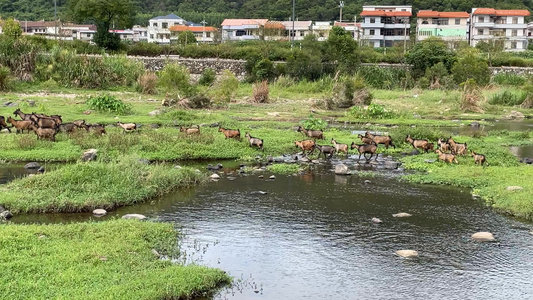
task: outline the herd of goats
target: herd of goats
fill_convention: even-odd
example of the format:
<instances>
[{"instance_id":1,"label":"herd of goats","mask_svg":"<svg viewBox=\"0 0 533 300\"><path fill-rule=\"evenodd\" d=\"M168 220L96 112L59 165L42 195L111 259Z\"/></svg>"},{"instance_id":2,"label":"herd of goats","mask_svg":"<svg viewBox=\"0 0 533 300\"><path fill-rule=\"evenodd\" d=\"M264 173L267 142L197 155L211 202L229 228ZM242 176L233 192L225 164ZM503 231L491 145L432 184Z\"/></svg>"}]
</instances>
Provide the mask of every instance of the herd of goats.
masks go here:
<instances>
[{"instance_id":1,"label":"herd of goats","mask_svg":"<svg viewBox=\"0 0 533 300\"><path fill-rule=\"evenodd\" d=\"M5 128L11 133L11 128L15 128L17 133L22 133L26 130L34 132L39 139L47 139L54 142L57 132L63 132L68 134L80 129L100 135L106 133L104 124L89 124L82 120L78 120L64 124L60 115L48 115L33 113L27 114L18 109L13 113L22 120L16 120L11 117L5 118L0 115L0 130ZM333 146L316 144L316 139L325 139L322 130L307 130L299 125L297 131L312 139L295 141L295 146L301 149L303 155L311 155L315 149L319 151L318 158L322 153L325 158L330 158L336 153L343 153L348 155L348 145L339 143L334 139L330 140ZM387 149L391 146L395 148L391 135L374 135L367 131L364 135L358 134L362 144L351 143L350 148L358 151L360 160L362 154L368 163L373 157L378 158L377 151L378 145L383 144ZM467 143L457 143L451 137L445 141L440 139L436 142L438 147L435 151L438 155L438 159L448 163L458 163L455 155L467 155ZM404 140L416 149L420 149L426 152L434 151L434 144L425 139L413 139L409 134ZM264 144L263 139L253 137L247 132L244 137L248 140L250 147L256 147L262 151ZM240 130L228 129L220 127L218 131L223 133L227 139L232 138L241 139ZM472 150L471 155L474 159L476 164L483 165L488 163L485 155L476 153ZM125 123L117 122L117 126L121 127L126 132L136 131L138 126L134 123ZM180 131L188 135L200 134L200 126L187 128L180 127ZM7 122L13 126L8 127Z\"/></svg>"}]
</instances>

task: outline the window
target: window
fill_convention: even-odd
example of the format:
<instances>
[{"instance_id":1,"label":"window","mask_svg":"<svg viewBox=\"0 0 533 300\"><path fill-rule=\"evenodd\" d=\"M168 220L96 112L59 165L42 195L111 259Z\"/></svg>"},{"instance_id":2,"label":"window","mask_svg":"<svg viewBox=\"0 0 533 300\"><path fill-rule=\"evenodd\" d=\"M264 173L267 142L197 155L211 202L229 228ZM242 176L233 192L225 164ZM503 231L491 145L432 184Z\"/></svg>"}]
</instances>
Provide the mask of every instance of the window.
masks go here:
<instances>
[{"instance_id":1,"label":"window","mask_svg":"<svg viewBox=\"0 0 533 300\"><path fill-rule=\"evenodd\" d=\"M517 36L517 31L518 30L514 29L513 28L511 36Z\"/></svg>"},{"instance_id":2,"label":"window","mask_svg":"<svg viewBox=\"0 0 533 300\"><path fill-rule=\"evenodd\" d=\"M305 32L303 31L301 31L299 32L301 37L305 36Z\"/></svg>"},{"instance_id":3,"label":"window","mask_svg":"<svg viewBox=\"0 0 533 300\"><path fill-rule=\"evenodd\" d=\"M478 35L484 35L484 30L482 29L478 29Z\"/></svg>"},{"instance_id":4,"label":"window","mask_svg":"<svg viewBox=\"0 0 533 300\"><path fill-rule=\"evenodd\" d=\"M376 23L375 20L376 22L375 18L370 18L370 23Z\"/></svg>"},{"instance_id":5,"label":"window","mask_svg":"<svg viewBox=\"0 0 533 300\"><path fill-rule=\"evenodd\" d=\"M511 44L511 49L517 49L517 42L516 41L512 41Z\"/></svg>"},{"instance_id":6,"label":"window","mask_svg":"<svg viewBox=\"0 0 533 300\"><path fill-rule=\"evenodd\" d=\"M460 25L460 21L462 21L458 18L456 18L455 21L455 25Z\"/></svg>"},{"instance_id":7,"label":"window","mask_svg":"<svg viewBox=\"0 0 533 300\"><path fill-rule=\"evenodd\" d=\"M150 34L150 39L154 39L154 35L152 34Z\"/></svg>"},{"instance_id":8,"label":"window","mask_svg":"<svg viewBox=\"0 0 533 300\"><path fill-rule=\"evenodd\" d=\"M206 32L206 37L211 37L211 32Z\"/></svg>"},{"instance_id":9,"label":"window","mask_svg":"<svg viewBox=\"0 0 533 300\"><path fill-rule=\"evenodd\" d=\"M242 36L246 35L246 31L242 30L237 30L236 32L236 36Z\"/></svg>"},{"instance_id":10,"label":"window","mask_svg":"<svg viewBox=\"0 0 533 300\"><path fill-rule=\"evenodd\" d=\"M85 35L89 38L92 36L90 35L92 34L88 33Z\"/></svg>"},{"instance_id":11,"label":"window","mask_svg":"<svg viewBox=\"0 0 533 300\"><path fill-rule=\"evenodd\" d=\"M370 34L368 34L372 36L375 35L375 30L370 30Z\"/></svg>"},{"instance_id":12,"label":"window","mask_svg":"<svg viewBox=\"0 0 533 300\"><path fill-rule=\"evenodd\" d=\"M478 21L479 23L483 23L484 21L484 16L478 16Z\"/></svg>"},{"instance_id":13,"label":"window","mask_svg":"<svg viewBox=\"0 0 533 300\"><path fill-rule=\"evenodd\" d=\"M158 23L153 23L152 26L154 27L158 27L157 24Z\"/></svg>"},{"instance_id":14,"label":"window","mask_svg":"<svg viewBox=\"0 0 533 300\"><path fill-rule=\"evenodd\" d=\"M518 24L518 17L513 17L512 20L512 24Z\"/></svg>"},{"instance_id":15,"label":"window","mask_svg":"<svg viewBox=\"0 0 533 300\"><path fill-rule=\"evenodd\" d=\"M168 23L164 22L162 24L162 28L164 29L168 28Z\"/></svg>"}]
</instances>

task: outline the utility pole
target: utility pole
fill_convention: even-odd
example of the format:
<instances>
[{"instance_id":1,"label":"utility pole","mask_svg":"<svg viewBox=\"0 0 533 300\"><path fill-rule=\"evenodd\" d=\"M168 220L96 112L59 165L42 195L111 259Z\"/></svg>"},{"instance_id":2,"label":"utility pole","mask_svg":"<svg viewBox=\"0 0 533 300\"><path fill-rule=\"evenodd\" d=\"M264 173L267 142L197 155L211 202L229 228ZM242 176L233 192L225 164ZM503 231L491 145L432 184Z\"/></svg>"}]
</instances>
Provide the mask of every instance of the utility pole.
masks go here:
<instances>
[{"instance_id":1,"label":"utility pole","mask_svg":"<svg viewBox=\"0 0 533 300\"><path fill-rule=\"evenodd\" d=\"M340 9L340 20L338 21L342 22L342 10L344 6L344 1L340 1L339 7Z\"/></svg>"},{"instance_id":2,"label":"utility pole","mask_svg":"<svg viewBox=\"0 0 533 300\"><path fill-rule=\"evenodd\" d=\"M54 0L54 16L55 32L55 38L57 41L57 36L58 32L57 27L58 26L57 21L57 0Z\"/></svg>"},{"instance_id":3,"label":"utility pole","mask_svg":"<svg viewBox=\"0 0 533 300\"><path fill-rule=\"evenodd\" d=\"M202 38L205 42L206 41L205 38L206 40L205 26L207 23L205 20L205 19L201 22L200 22L203 26L203 33Z\"/></svg>"},{"instance_id":4,"label":"utility pole","mask_svg":"<svg viewBox=\"0 0 533 300\"><path fill-rule=\"evenodd\" d=\"M291 41L291 49L295 48L294 47L295 39L295 0L292 1L293 6L292 13L292 24Z\"/></svg>"}]
</instances>

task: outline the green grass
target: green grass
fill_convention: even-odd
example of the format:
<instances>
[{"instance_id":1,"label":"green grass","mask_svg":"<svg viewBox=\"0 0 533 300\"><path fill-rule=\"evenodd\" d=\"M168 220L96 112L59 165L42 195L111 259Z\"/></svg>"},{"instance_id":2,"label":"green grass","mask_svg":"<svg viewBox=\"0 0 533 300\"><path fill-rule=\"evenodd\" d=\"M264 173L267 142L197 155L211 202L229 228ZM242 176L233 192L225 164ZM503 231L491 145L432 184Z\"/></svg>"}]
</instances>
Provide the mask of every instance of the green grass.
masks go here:
<instances>
[{"instance_id":1,"label":"green grass","mask_svg":"<svg viewBox=\"0 0 533 300\"><path fill-rule=\"evenodd\" d=\"M268 170L274 173L283 174L294 174L299 172L304 168L298 164L274 164L268 166L267 169Z\"/></svg>"},{"instance_id":2,"label":"green grass","mask_svg":"<svg viewBox=\"0 0 533 300\"><path fill-rule=\"evenodd\" d=\"M223 271L195 265L184 266L159 259L152 252L152 248L161 254L176 258L178 234L170 223L156 223L133 220L114 220L105 222L47 225L19 225L7 224L0 227L0 260L4 270L0 275L2 297L14 299L188 299L199 296L208 296L223 284L229 284L231 280Z\"/></svg>"},{"instance_id":3,"label":"green grass","mask_svg":"<svg viewBox=\"0 0 533 300\"><path fill-rule=\"evenodd\" d=\"M14 180L6 185L0 186L0 203L14 213L41 212L71 212L90 211L96 208L112 209L119 206L131 205L144 200L157 197L176 189L196 184L203 181L203 175L189 168L176 169L171 165L147 165L140 162L135 157L129 157L116 161L79 163L65 166L41 175Z\"/></svg>"}]
</instances>

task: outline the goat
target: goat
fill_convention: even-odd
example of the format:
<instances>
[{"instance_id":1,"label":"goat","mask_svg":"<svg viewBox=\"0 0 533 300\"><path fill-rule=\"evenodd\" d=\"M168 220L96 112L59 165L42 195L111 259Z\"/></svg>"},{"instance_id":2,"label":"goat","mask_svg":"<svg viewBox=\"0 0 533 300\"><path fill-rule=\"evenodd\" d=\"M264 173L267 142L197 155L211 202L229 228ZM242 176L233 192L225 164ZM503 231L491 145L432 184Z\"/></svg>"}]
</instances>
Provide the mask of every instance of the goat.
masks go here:
<instances>
[{"instance_id":1,"label":"goat","mask_svg":"<svg viewBox=\"0 0 533 300\"><path fill-rule=\"evenodd\" d=\"M85 124L85 129L88 131L98 135L106 134L106 131L104 126L100 124Z\"/></svg>"},{"instance_id":2,"label":"goat","mask_svg":"<svg viewBox=\"0 0 533 300\"><path fill-rule=\"evenodd\" d=\"M60 115L53 115L49 116L45 114L38 114L34 112L32 112L32 116L33 115L40 118L47 119L51 119L55 120L58 125L62 123L62 116Z\"/></svg>"},{"instance_id":3,"label":"goat","mask_svg":"<svg viewBox=\"0 0 533 300\"><path fill-rule=\"evenodd\" d=\"M365 144L372 144L373 142L372 138L364 136L360 134L358 134L358 138L360 138L362 143Z\"/></svg>"},{"instance_id":4,"label":"goat","mask_svg":"<svg viewBox=\"0 0 533 300\"><path fill-rule=\"evenodd\" d=\"M347 156L348 154L348 145L346 144L338 144L335 139L332 139L331 142L334 146L337 153L342 152L344 152Z\"/></svg>"},{"instance_id":5,"label":"goat","mask_svg":"<svg viewBox=\"0 0 533 300\"><path fill-rule=\"evenodd\" d=\"M478 164L482 166L486 163L488 165L489 165L486 159L486 156L482 154L478 154L473 151L472 150L471 155L473 158L474 156L475 164Z\"/></svg>"},{"instance_id":6,"label":"goat","mask_svg":"<svg viewBox=\"0 0 533 300\"><path fill-rule=\"evenodd\" d=\"M32 114L30 118L31 121L39 127L42 128L51 128L56 129L57 127L60 123L57 119L48 118L40 117L34 114Z\"/></svg>"},{"instance_id":7,"label":"goat","mask_svg":"<svg viewBox=\"0 0 533 300\"><path fill-rule=\"evenodd\" d=\"M409 136L411 135L407 135L405 139L405 141L411 144L415 149L418 148L423 149L427 154L428 150L428 140L424 139L413 139Z\"/></svg>"},{"instance_id":8,"label":"goat","mask_svg":"<svg viewBox=\"0 0 533 300\"><path fill-rule=\"evenodd\" d=\"M16 128L16 133L18 134L19 132L24 133L24 130L27 130L29 134L30 128L28 128L32 125L32 121L21 120L19 121L12 119L14 118L8 117L7 122L12 124L12 126Z\"/></svg>"},{"instance_id":9,"label":"goat","mask_svg":"<svg viewBox=\"0 0 533 300\"><path fill-rule=\"evenodd\" d=\"M448 143L444 141L439 138L437 142L437 144L439 148L442 152L445 152L450 150L450 144L448 144Z\"/></svg>"},{"instance_id":10,"label":"goat","mask_svg":"<svg viewBox=\"0 0 533 300\"><path fill-rule=\"evenodd\" d=\"M301 126L299 126L297 130L297 132L302 132L305 136L317 139L320 139L325 140L323 133L323 131L319 130L307 130Z\"/></svg>"},{"instance_id":11,"label":"goat","mask_svg":"<svg viewBox=\"0 0 533 300\"><path fill-rule=\"evenodd\" d=\"M191 127L192 128L188 128L182 127L180 125L180 132L184 132L188 135L195 134L200 134L200 129L199 127L195 128Z\"/></svg>"},{"instance_id":12,"label":"goat","mask_svg":"<svg viewBox=\"0 0 533 300\"><path fill-rule=\"evenodd\" d=\"M253 137L247 132L246 131L245 136L248 140L250 145L250 147L257 146L259 150L260 149L264 151L263 144L263 140L258 138Z\"/></svg>"},{"instance_id":13,"label":"goat","mask_svg":"<svg viewBox=\"0 0 533 300\"><path fill-rule=\"evenodd\" d=\"M8 129L8 130L11 134L11 130L7 125L5 119L3 116L0 116L0 130L4 129L4 128Z\"/></svg>"},{"instance_id":14,"label":"goat","mask_svg":"<svg viewBox=\"0 0 533 300\"><path fill-rule=\"evenodd\" d=\"M455 162L457 165L458 163L458 162L454 154L444 153L439 149L438 149L435 151L438 155L438 159L443 161L446 162L450 163Z\"/></svg>"},{"instance_id":15,"label":"goat","mask_svg":"<svg viewBox=\"0 0 533 300\"><path fill-rule=\"evenodd\" d=\"M373 144L366 144L358 145L354 143L356 142L352 142L351 147L351 149L357 149L357 150L359 154L358 162L360 159L361 155L365 155L364 156L367 162L369 162L374 154L376 154L376 156L375 160L377 161L378 156L376 152L378 147L375 143ZM366 156L367 152L368 153L372 154L371 155L368 159Z\"/></svg>"},{"instance_id":16,"label":"goat","mask_svg":"<svg viewBox=\"0 0 533 300\"><path fill-rule=\"evenodd\" d=\"M44 138L49 139L49 140L54 142L55 140L55 135L57 134L57 130L54 128L39 128L32 124L31 126L30 124L30 129L32 129L35 133L37 135L38 139L42 139Z\"/></svg>"},{"instance_id":17,"label":"goat","mask_svg":"<svg viewBox=\"0 0 533 300\"><path fill-rule=\"evenodd\" d=\"M324 146L316 144L315 145L314 147L319 150L318 158L320 158L320 154L324 154L324 157L325 159L330 158L333 156L336 151L336 150L334 147L325 145L326 146ZM326 153L330 154L328 155L330 156L326 157Z\"/></svg>"},{"instance_id":18,"label":"goat","mask_svg":"<svg viewBox=\"0 0 533 300\"><path fill-rule=\"evenodd\" d=\"M136 130L137 129L137 125L134 123L127 123L117 122L116 125L119 126L124 129L124 132L132 132Z\"/></svg>"},{"instance_id":19,"label":"goat","mask_svg":"<svg viewBox=\"0 0 533 300\"><path fill-rule=\"evenodd\" d=\"M17 115L24 121L30 121L31 114L26 114L21 111L20 108L18 108L12 113L16 116Z\"/></svg>"},{"instance_id":20,"label":"goat","mask_svg":"<svg viewBox=\"0 0 533 300\"><path fill-rule=\"evenodd\" d=\"M69 134L72 133L80 127L73 123L63 123L58 126L58 130L65 133Z\"/></svg>"},{"instance_id":21,"label":"goat","mask_svg":"<svg viewBox=\"0 0 533 300\"><path fill-rule=\"evenodd\" d=\"M375 135L374 135L367 131L365 134L366 139L367 138L369 138L377 145L382 144L386 145L385 146L387 150L389 146L391 146L395 148L395 146L390 135L389 136Z\"/></svg>"},{"instance_id":22,"label":"goat","mask_svg":"<svg viewBox=\"0 0 533 300\"><path fill-rule=\"evenodd\" d=\"M84 128L85 123L86 124L85 120L76 120L72 122L74 124L80 128Z\"/></svg>"},{"instance_id":23,"label":"goat","mask_svg":"<svg viewBox=\"0 0 533 300\"><path fill-rule=\"evenodd\" d=\"M222 128L224 127L219 127L219 132L223 132L224 136L225 134L225 139L231 138L235 138L239 140L240 140L240 131L238 128L237 130Z\"/></svg>"},{"instance_id":24,"label":"goat","mask_svg":"<svg viewBox=\"0 0 533 300\"><path fill-rule=\"evenodd\" d=\"M301 141L295 141L295 144L296 148L301 148L302 150L302 154L305 155L305 151L309 151L310 152L306 155L310 155L314 152L315 148L315 141L311 140L303 140Z\"/></svg>"},{"instance_id":25,"label":"goat","mask_svg":"<svg viewBox=\"0 0 533 300\"><path fill-rule=\"evenodd\" d=\"M467 143L457 143L450 137L447 142L450 144L452 154L459 155L463 155L467 154Z\"/></svg>"},{"instance_id":26,"label":"goat","mask_svg":"<svg viewBox=\"0 0 533 300\"><path fill-rule=\"evenodd\" d=\"M426 152L431 151L435 150L434 149L434 143L430 143L428 142L425 148Z\"/></svg>"}]
</instances>

